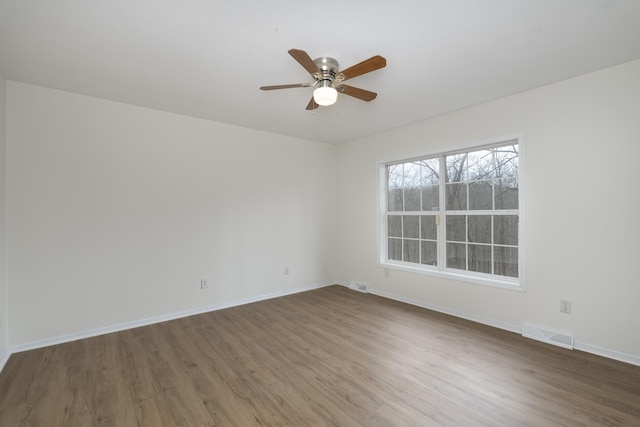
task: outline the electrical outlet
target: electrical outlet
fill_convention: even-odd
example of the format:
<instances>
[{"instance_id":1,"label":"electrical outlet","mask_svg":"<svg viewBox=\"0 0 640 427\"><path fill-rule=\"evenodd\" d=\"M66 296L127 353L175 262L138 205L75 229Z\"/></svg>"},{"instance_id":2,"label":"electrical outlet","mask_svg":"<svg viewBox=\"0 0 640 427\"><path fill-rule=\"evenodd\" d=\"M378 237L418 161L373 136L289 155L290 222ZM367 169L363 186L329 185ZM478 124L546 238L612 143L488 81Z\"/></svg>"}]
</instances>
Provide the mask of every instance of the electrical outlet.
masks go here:
<instances>
[{"instance_id":1,"label":"electrical outlet","mask_svg":"<svg viewBox=\"0 0 640 427\"><path fill-rule=\"evenodd\" d=\"M290 271L288 266L285 266L284 269L284 275L289 275Z\"/></svg>"},{"instance_id":2,"label":"electrical outlet","mask_svg":"<svg viewBox=\"0 0 640 427\"><path fill-rule=\"evenodd\" d=\"M207 279L201 279L201 289L208 289L208 283Z\"/></svg>"},{"instance_id":3,"label":"electrical outlet","mask_svg":"<svg viewBox=\"0 0 640 427\"><path fill-rule=\"evenodd\" d=\"M564 300L560 300L560 312L563 313L567 314L571 314L571 301Z\"/></svg>"}]
</instances>

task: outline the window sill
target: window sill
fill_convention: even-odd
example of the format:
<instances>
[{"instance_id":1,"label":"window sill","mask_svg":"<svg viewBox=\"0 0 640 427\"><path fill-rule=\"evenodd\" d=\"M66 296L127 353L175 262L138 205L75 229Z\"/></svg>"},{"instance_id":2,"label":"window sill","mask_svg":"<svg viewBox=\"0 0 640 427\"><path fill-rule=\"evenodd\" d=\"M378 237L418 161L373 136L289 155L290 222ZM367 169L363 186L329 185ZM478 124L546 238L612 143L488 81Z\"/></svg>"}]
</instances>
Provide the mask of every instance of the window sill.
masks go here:
<instances>
[{"instance_id":1,"label":"window sill","mask_svg":"<svg viewBox=\"0 0 640 427\"><path fill-rule=\"evenodd\" d=\"M523 281L521 279L505 280L489 277L477 276L470 274L466 274L449 271L445 271L427 268L414 267L413 265L400 262L379 262L378 266L385 269L396 270L425 275L452 280L486 286L522 292L526 291Z\"/></svg>"}]
</instances>

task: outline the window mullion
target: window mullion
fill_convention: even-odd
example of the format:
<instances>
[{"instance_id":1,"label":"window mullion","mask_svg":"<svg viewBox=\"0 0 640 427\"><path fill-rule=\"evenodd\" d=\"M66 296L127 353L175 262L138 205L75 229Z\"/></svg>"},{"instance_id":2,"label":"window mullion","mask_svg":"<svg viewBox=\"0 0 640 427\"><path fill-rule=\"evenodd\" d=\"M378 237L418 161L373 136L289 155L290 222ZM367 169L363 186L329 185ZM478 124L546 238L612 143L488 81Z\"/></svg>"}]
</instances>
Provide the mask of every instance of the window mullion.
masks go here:
<instances>
[{"instance_id":1,"label":"window mullion","mask_svg":"<svg viewBox=\"0 0 640 427\"><path fill-rule=\"evenodd\" d=\"M495 218L495 214L492 213L491 220L491 243L492 241L491 250L491 263L492 261L491 270L492 274L495 274L495 269L496 261L495 257L496 255L494 237ZM492 207L495 213L496 208L496 189L497 177L494 174L492 182ZM495 151L493 154L493 160L495 163Z\"/></svg>"},{"instance_id":2,"label":"window mullion","mask_svg":"<svg viewBox=\"0 0 640 427\"><path fill-rule=\"evenodd\" d=\"M437 232L437 243L438 265L438 270L444 270L446 267L446 179L447 181L446 172L446 164L444 155L439 155L439 212L438 214L440 218Z\"/></svg>"},{"instance_id":3,"label":"window mullion","mask_svg":"<svg viewBox=\"0 0 640 427\"><path fill-rule=\"evenodd\" d=\"M422 162L420 162L419 184L418 189L419 187L419 201L420 205L419 205L418 228L418 263L422 264L423 257L422 256L422 224L423 199L423 188L424 182Z\"/></svg>"},{"instance_id":4,"label":"window mullion","mask_svg":"<svg viewBox=\"0 0 640 427\"><path fill-rule=\"evenodd\" d=\"M404 229L404 225L405 219L404 215L405 214L401 215L401 223L400 234L401 250L400 252L401 254L400 258L403 262L405 259L405 244Z\"/></svg>"},{"instance_id":5,"label":"window mullion","mask_svg":"<svg viewBox=\"0 0 640 427\"><path fill-rule=\"evenodd\" d=\"M466 255L465 263L465 267L466 271L469 271L470 246L469 243L469 216L468 214L464 216L465 220L465 257ZM467 207L468 205L468 188L467 189ZM467 186L468 187L468 183Z\"/></svg>"}]
</instances>

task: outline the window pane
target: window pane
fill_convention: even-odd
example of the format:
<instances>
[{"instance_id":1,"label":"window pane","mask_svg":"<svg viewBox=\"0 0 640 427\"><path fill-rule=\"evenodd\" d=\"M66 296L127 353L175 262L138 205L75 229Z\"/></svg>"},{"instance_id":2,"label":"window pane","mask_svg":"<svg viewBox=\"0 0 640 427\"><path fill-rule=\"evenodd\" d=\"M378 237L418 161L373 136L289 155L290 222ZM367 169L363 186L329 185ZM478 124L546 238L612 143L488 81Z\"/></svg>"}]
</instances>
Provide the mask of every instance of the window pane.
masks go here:
<instances>
[{"instance_id":1,"label":"window pane","mask_svg":"<svg viewBox=\"0 0 640 427\"><path fill-rule=\"evenodd\" d=\"M437 266L437 243L429 241L421 241L421 264Z\"/></svg>"},{"instance_id":2,"label":"window pane","mask_svg":"<svg viewBox=\"0 0 640 427\"><path fill-rule=\"evenodd\" d=\"M388 192L387 196L388 202L388 211L401 211L403 206L402 201L402 184L403 180L402 175L402 165L389 165L387 168L387 182Z\"/></svg>"},{"instance_id":3,"label":"window pane","mask_svg":"<svg viewBox=\"0 0 640 427\"><path fill-rule=\"evenodd\" d=\"M491 243L491 215L468 215L468 236L469 242L482 243Z\"/></svg>"},{"instance_id":4,"label":"window pane","mask_svg":"<svg viewBox=\"0 0 640 427\"><path fill-rule=\"evenodd\" d=\"M469 264L468 268L470 272L471 271L486 273L491 274L491 246L487 245L474 245L470 244L468 250L469 248Z\"/></svg>"},{"instance_id":5,"label":"window pane","mask_svg":"<svg viewBox=\"0 0 640 427\"><path fill-rule=\"evenodd\" d=\"M471 152L468 155L467 164L468 162L468 181L477 180L482 180L494 177L493 158L493 154L491 149L487 150L482 150Z\"/></svg>"},{"instance_id":6,"label":"window pane","mask_svg":"<svg viewBox=\"0 0 640 427\"><path fill-rule=\"evenodd\" d=\"M394 189L390 189L388 193L388 211L403 211L402 196L403 192L401 188L396 188Z\"/></svg>"},{"instance_id":7,"label":"window pane","mask_svg":"<svg viewBox=\"0 0 640 427\"><path fill-rule=\"evenodd\" d=\"M446 268L453 268L462 270L466 270L466 244L451 243L447 243L446 248L447 253L446 258Z\"/></svg>"},{"instance_id":8,"label":"window pane","mask_svg":"<svg viewBox=\"0 0 640 427\"><path fill-rule=\"evenodd\" d=\"M427 211L435 211L439 210L439 187L436 185L427 185L422 188L422 210Z\"/></svg>"},{"instance_id":9,"label":"window pane","mask_svg":"<svg viewBox=\"0 0 640 427\"><path fill-rule=\"evenodd\" d=\"M388 260L402 260L402 240L400 239L388 238Z\"/></svg>"},{"instance_id":10,"label":"window pane","mask_svg":"<svg viewBox=\"0 0 640 427\"><path fill-rule=\"evenodd\" d=\"M518 209L518 183L517 179L511 178L503 179L496 180L495 189L495 209Z\"/></svg>"},{"instance_id":11,"label":"window pane","mask_svg":"<svg viewBox=\"0 0 640 427\"><path fill-rule=\"evenodd\" d=\"M492 181L478 181L469 183L469 210L493 210L493 194Z\"/></svg>"},{"instance_id":12,"label":"window pane","mask_svg":"<svg viewBox=\"0 0 640 427\"><path fill-rule=\"evenodd\" d=\"M494 218L494 243L497 244L518 246L518 215L496 215Z\"/></svg>"},{"instance_id":13,"label":"window pane","mask_svg":"<svg viewBox=\"0 0 640 427\"><path fill-rule=\"evenodd\" d=\"M467 210L467 184L446 184L446 210Z\"/></svg>"},{"instance_id":14,"label":"window pane","mask_svg":"<svg viewBox=\"0 0 640 427\"><path fill-rule=\"evenodd\" d=\"M421 238L426 239L437 240L437 232L436 217L431 215L425 215L421 217Z\"/></svg>"},{"instance_id":15,"label":"window pane","mask_svg":"<svg viewBox=\"0 0 640 427\"><path fill-rule=\"evenodd\" d=\"M405 204L404 211L419 211L421 207L420 197L421 195L421 189L418 187L412 187L410 188L405 188L404 194L405 200Z\"/></svg>"},{"instance_id":16,"label":"window pane","mask_svg":"<svg viewBox=\"0 0 640 427\"><path fill-rule=\"evenodd\" d=\"M415 263L419 263L420 259L419 258L419 241L415 240L403 240L404 252L403 261Z\"/></svg>"},{"instance_id":17,"label":"window pane","mask_svg":"<svg viewBox=\"0 0 640 427\"><path fill-rule=\"evenodd\" d=\"M419 237L419 216L415 215L404 215L403 218L403 237L407 238L411 238L418 239Z\"/></svg>"},{"instance_id":18,"label":"window pane","mask_svg":"<svg viewBox=\"0 0 640 427\"><path fill-rule=\"evenodd\" d=\"M517 178L519 165L518 154L518 145L515 144L502 147L494 148L495 176L499 178L504 177Z\"/></svg>"},{"instance_id":19,"label":"window pane","mask_svg":"<svg viewBox=\"0 0 640 427\"><path fill-rule=\"evenodd\" d=\"M402 225L402 217L398 215L388 215L388 228L387 232L389 237L401 237Z\"/></svg>"},{"instance_id":20,"label":"window pane","mask_svg":"<svg viewBox=\"0 0 640 427\"><path fill-rule=\"evenodd\" d=\"M406 188L416 188L420 186L421 182L421 162L410 162L403 164L403 173L404 177L403 186Z\"/></svg>"},{"instance_id":21,"label":"window pane","mask_svg":"<svg viewBox=\"0 0 640 427\"><path fill-rule=\"evenodd\" d=\"M403 182L404 192L404 211L411 211L420 210L420 200L421 178L421 165L420 161L415 163L406 163L403 165L404 169L404 178Z\"/></svg>"},{"instance_id":22,"label":"window pane","mask_svg":"<svg viewBox=\"0 0 640 427\"><path fill-rule=\"evenodd\" d=\"M494 274L503 276L514 277L518 277L518 249L510 247L502 247L496 246L494 249Z\"/></svg>"},{"instance_id":23,"label":"window pane","mask_svg":"<svg viewBox=\"0 0 640 427\"><path fill-rule=\"evenodd\" d=\"M439 184L439 158L433 158L431 159L426 159L421 162L422 168L422 185L435 185Z\"/></svg>"},{"instance_id":24,"label":"window pane","mask_svg":"<svg viewBox=\"0 0 640 427\"><path fill-rule=\"evenodd\" d=\"M466 216L462 215L450 215L446 217L446 240L451 241L466 242Z\"/></svg>"},{"instance_id":25,"label":"window pane","mask_svg":"<svg viewBox=\"0 0 640 427\"><path fill-rule=\"evenodd\" d=\"M467 177L466 172L466 162L467 156L466 152L461 154L445 156L446 166L446 170L447 174L446 179L446 183L458 182L462 182L466 181Z\"/></svg>"}]
</instances>

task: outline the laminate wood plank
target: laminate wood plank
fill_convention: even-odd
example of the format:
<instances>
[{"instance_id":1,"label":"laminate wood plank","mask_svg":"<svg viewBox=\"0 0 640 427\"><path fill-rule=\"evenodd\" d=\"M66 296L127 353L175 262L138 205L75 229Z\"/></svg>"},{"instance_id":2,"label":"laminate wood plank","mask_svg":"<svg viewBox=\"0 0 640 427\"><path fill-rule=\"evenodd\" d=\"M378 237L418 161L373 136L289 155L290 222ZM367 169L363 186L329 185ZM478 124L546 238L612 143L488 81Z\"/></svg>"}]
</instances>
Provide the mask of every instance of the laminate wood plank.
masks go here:
<instances>
[{"instance_id":1,"label":"laminate wood plank","mask_svg":"<svg viewBox=\"0 0 640 427\"><path fill-rule=\"evenodd\" d=\"M309 393L291 393L289 389L301 388L305 391L310 391L306 380L300 377L290 378L293 367L289 364L283 368L282 364L281 351L260 351L259 338L263 335L262 331L255 334L256 343L246 342L239 338L238 333L227 330L222 323L221 327L211 327L206 330L213 342L224 342L230 346L218 346L215 351L220 351L219 355L221 359L227 354L241 355L242 359L228 367L231 375L239 380L235 385L240 391L250 391L252 387L261 394L260 400L271 396L272 404L268 406L278 407L278 412L286 411L287 406L305 407L309 409ZM255 405L256 419L264 419L268 426L274 421L268 422L274 415L270 413L262 414L262 407L266 405ZM308 425L303 419L295 421L294 425ZM262 383L266 387L260 387L261 381L261 374L265 374L266 380ZM235 323L239 330L243 330L243 325ZM322 397L317 395L313 398L322 402ZM269 390L268 394L264 396L263 390ZM343 413L334 415L344 418ZM289 412L289 416L296 413Z\"/></svg>"},{"instance_id":2,"label":"laminate wood plank","mask_svg":"<svg viewBox=\"0 0 640 427\"><path fill-rule=\"evenodd\" d=\"M333 286L321 289L12 355L0 376L0 425L5 426L306 426L389 426L613 426L640 425L640 367L551 346L507 332L376 296Z\"/></svg>"},{"instance_id":3,"label":"laminate wood plank","mask_svg":"<svg viewBox=\"0 0 640 427\"><path fill-rule=\"evenodd\" d=\"M385 363L371 364L375 360L371 355L380 352L367 346L369 339L360 340L355 333L345 332L338 329L331 332L357 344L343 367L341 361L331 360L331 355L335 353L334 348L323 354L317 353L313 357L318 360L329 360L329 365L341 367L341 375L346 378L353 377L354 382L362 383L370 393L362 393L362 390L356 390L355 395L366 395L371 394L371 390L376 390L380 394L389 396L383 403L386 407L384 412L391 413L394 406L394 402L401 401L409 404L412 409L410 419L428 419L446 421L448 415L456 412L445 410L452 404L447 404L447 399L442 398L441 390L430 390L422 386L416 379L416 372L410 372L400 375L402 367L407 367L406 348L400 345L394 346L390 349L396 353L394 359L385 359ZM331 341L331 337L324 334L325 327L320 327L314 331L302 333L303 336L317 336L321 342L327 343ZM477 414L473 418L467 417L464 421L464 425L477 425ZM429 402L438 399L440 410L436 411L431 411ZM388 347L390 342L389 338L381 340L385 352L389 351ZM352 390L345 390L346 398L354 394ZM399 420L403 417L398 413L394 413L394 419ZM405 390L415 389L420 391L411 393ZM367 337L371 336L371 332L367 332ZM458 415L457 418L459 422L462 417ZM432 376L430 381L436 380ZM343 350L339 354L344 355ZM370 410L376 408L364 408Z\"/></svg>"}]
</instances>

